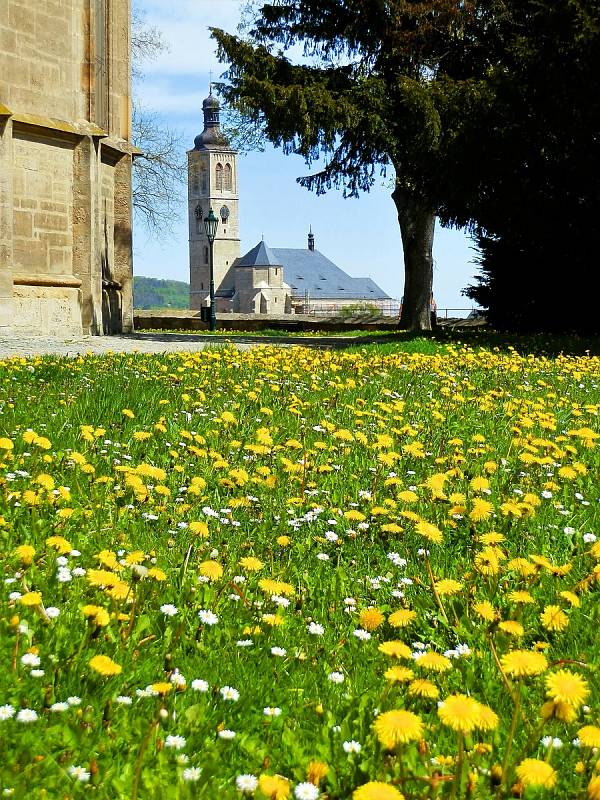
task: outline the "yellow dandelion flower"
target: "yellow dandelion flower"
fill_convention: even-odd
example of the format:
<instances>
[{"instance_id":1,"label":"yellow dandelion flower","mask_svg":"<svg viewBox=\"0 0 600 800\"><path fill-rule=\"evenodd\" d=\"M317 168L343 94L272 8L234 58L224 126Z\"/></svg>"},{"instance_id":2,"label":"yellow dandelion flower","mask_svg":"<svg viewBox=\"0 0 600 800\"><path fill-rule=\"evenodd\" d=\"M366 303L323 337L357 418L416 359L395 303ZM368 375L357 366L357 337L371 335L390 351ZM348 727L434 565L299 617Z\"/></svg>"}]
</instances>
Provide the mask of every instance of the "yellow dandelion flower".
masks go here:
<instances>
[{"instance_id":1,"label":"yellow dandelion flower","mask_svg":"<svg viewBox=\"0 0 600 800\"><path fill-rule=\"evenodd\" d=\"M389 681L401 683L413 681L414 675L412 670L406 667L394 666L387 669L383 676Z\"/></svg>"},{"instance_id":2,"label":"yellow dandelion flower","mask_svg":"<svg viewBox=\"0 0 600 800\"><path fill-rule=\"evenodd\" d=\"M400 526L395 523L388 523L381 526L381 531L385 533L389 533L396 534L400 533L404 530Z\"/></svg>"},{"instance_id":3,"label":"yellow dandelion flower","mask_svg":"<svg viewBox=\"0 0 600 800\"><path fill-rule=\"evenodd\" d=\"M418 667L427 671L431 671L441 673L452 669L452 663L450 659L443 655L430 651L424 653L425 654L418 657L415 662Z\"/></svg>"},{"instance_id":4,"label":"yellow dandelion flower","mask_svg":"<svg viewBox=\"0 0 600 800\"><path fill-rule=\"evenodd\" d=\"M130 419L136 418L134 412L130 409L126 408L122 410L123 417L124 416Z\"/></svg>"},{"instance_id":5,"label":"yellow dandelion flower","mask_svg":"<svg viewBox=\"0 0 600 800\"><path fill-rule=\"evenodd\" d=\"M383 782L372 781L354 790L351 800L404 800L404 796L398 789L391 785Z\"/></svg>"},{"instance_id":6,"label":"yellow dandelion flower","mask_svg":"<svg viewBox=\"0 0 600 800\"><path fill-rule=\"evenodd\" d=\"M541 787L551 789L556 784L557 774L551 765L544 761L538 759L528 758L522 761L517 767L516 772L519 779L525 787Z\"/></svg>"},{"instance_id":7,"label":"yellow dandelion flower","mask_svg":"<svg viewBox=\"0 0 600 800\"><path fill-rule=\"evenodd\" d=\"M545 671L548 667L548 662L546 658L542 653L524 650L513 650L502 656L501 661L501 665L504 671L512 677L525 677L538 675Z\"/></svg>"},{"instance_id":8,"label":"yellow dandelion flower","mask_svg":"<svg viewBox=\"0 0 600 800\"><path fill-rule=\"evenodd\" d=\"M524 630L523 625L516 621L512 620L507 620L499 623L498 628L509 635L517 637L520 637L524 635Z\"/></svg>"},{"instance_id":9,"label":"yellow dandelion flower","mask_svg":"<svg viewBox=\"0 0 600 800\"><path fill-rule=\"evenodd\" d=\"M452 579L444 579L435 583L436 590L439 596L452 596L460 592L463 588L464 584Z\"/></svg>"},{"instance_id":10,"label":"yellow dandelion flower","mask_svg":"<svg viewBox=\"0 0 600 800\"><path fill-rule=\"evenodd\" d=\"M124 600L130 597L131 590L128 584L124 582L119 580L105 590L107 595L109 595L112 599L117 600Z\"/></svg>"},{"instance_id":11,"label":"yellow dandelion flower","mask_svg":"<svg viewBox=\"0 0 600 800\"><path fill-rule=\"evenodd\" d=\"M499 725L499 717L489 706L479 703L479 719L478 728L482 730L493 730Z\"/></svg>"},{"instance_id":12,"label":"yellow dandelion flower","mask_svg":"<svg viewBox=\"0 0 600 800\"><path fill-rule=\"evenodd\" d=\"M19 602L24 606L28 607L32 607L41 606L42 602L42 596L40 592L35 591L31 591L24 594L19 598Z\"/></svg>"},{"instance_id":13,"label":"yellow dandelion flower","mask_svg":"<svg viewBox=\"0 0 600 800\"><path fill-rule=\"evenodd\" d=\"M264 796L270 800L285 800L289 797L290 791L290 782L285 778L277 775L273 776L263 774L259 778L259 790Z\"/></svg>"},{"instance_id":14,"label":"yellow dandelion flower","mask_svg":"<svg viewBox=\"0 0 600 800\"><path fill-rule=\"evenodd\" d=\"M433 543L441 543L443 539L443 535L437 526L422 520L415 525L416 532Z\"/></svg>"},{"instance_id":15,"label":"yellow dandelion flower","mask_svg":"<svg viewBox=\"0 0 600 800\"><path fill-rule=\"evenodd\" d=\"M255 557L249 556L240 559L240 566L244 569L250 572L258 571L264 567L264 563Z\"/></svg>"},{"instance_id":16,"label":"yellow dandelion flower","mask_svg":"<svg viewBox=\"0 0 600 800\"><path fill-rule=\"evenodd\" d=\"M0 440L0 449L7 451L10 451L14 449L14 445L12 441L9 439L5 437L1 437Z\"/></svg>"},{"instance_id":17,"label":"yellow dandelion flower","mask_svg":"<svg viewBox=\"0 0 600 800\"><path fill-rule=\"evenodd\" d=\"M408 694L431 699L437 698L439 694L438 688L431 682L425 679L416 679L411 682L407 688Z\"/></svg>"},{"instance_id":18,"label":"yellow dandelion flower","mask_svg":"<svg viewBox=\"0 0 600 800\"><path fill-rule=\"evenodd\" d=\"M578 476L578 472L570 466L564 466L558 469L558 475L567 480L575 480Z\"/></svg>"},{"instance_id":19,"label":"yellow dandelion flower","mask_svg":"<svg viewBox=\"0 0 600 800\"><path fill-rule=\"evenodd\" d=\"M474 563L476 570L485 576L493 576L499 573L500 567L499 559L496 550L490 547L486 547L479 553L475 556Z\"/></svg>"},{"instance_id":20,"label":"yellow dandelion flower","mask_svg":"<svg viewBox=\"0 0 600 800\"><path fill-rule=\"evenodd\" d=\"M540 710L540 715L544 720L548 720L554 718L566 723L571 723L576 719L578 712L573 706L562 702L547 701L542 706Z\"/></svg>"},{"instance_id":21,"label":"yellow dandelion flower","mask_svg":"<svg viewBox=\"0 0 600 800\"><path fill-rule=\"evenodd\" d=\"M479 726L480 720L480 704L472 698L462 694L456 694L448 697L438 706L438 715L442 723L447 726L458 732L469 733Z\"/></svg>"},{"instance_id":22,"label":"yellow dandelion flower","mask_svg":"<svg viewBox=\"0 0 600 800\"><path fill-rule=\"evenodd\" d=\"M388 656L395 658L403 658L407 659L411 658L411 649L404 642L393 640L391 641L383 642L378 647L379 651Z\"/></svg>"},{"instance_id":23,"label":"yellow dandelion flower","mask_svg":"<svg viewBox=\"0 0 600 800\"><path fill-rule=\"evenodd\" d=\"M121 578L117 575L107 570L88 569L86 576L87 580L92 586L107 587L112 587L122 582Z\"/></svg>"},{"instance_id":24,"label":"yellow dandelion flower","mask_svg":"<svg viewBox=\"0 0 600 800\"><path fill-rule=\"evenodd\" d=\"M587 788L588 800L600 800L600 776L593 776L590 780Z\"/></svg>"},{"instance_id":25,"label":"yellow dandelion flower","mask_svg":"<svg viewBox=\"0 0 600 800\"><path fill-rule=\"evenodd\" d=\"M307 781L318 787L321 782L327 775L329 771L329 767L326 763L319 761L312 761L308 764L307 771Z\"/></svg>"},{"instance_id":26,"label":"yellow dandelion flower","mask_svg":"<svg viewBox=\"0 0 600 800\"><path fill-rule=\"evenodd\" d=\"M500 510L503 515L507 517L511 516L517 518L522 517L523 513L519 505L512 501L501 503Z\"/></svg>"},{"instance_id":27,"label":"yellow dandelion flower","mask_svg":"<svg viewBox=\"0 0 600 800\"><path fill-rule=\"evenodd\" d=\"M535 602L533 597L529 592L522 590L517 590L509 593L508 598L509 601L516 604L531 604Z\"/></svg>"},{"instance_id":28,"label":"yellow dandelion flower","mask_svg":"<svg viewBox=\"0 0 600 800\"><path fill-rule=\"evenodd\" d=\"M472 509L469 514L469 518L474 522L479 522L488 519L494 511L494 507L492 503L480 498L475 498L472 502Z\"/></svg>"},{"instance_id":29,"label":"yellow dandelion flower","mask_svg":"<svg viewBox=\"0 0 600 800\"><path fill-rule=\"evenodd\" d=\"M578 737L581 745L587 747L600 748L600 727L588 725L581 728L578 732Z\"/></svg>"},{"instance_id":30,"label":"yellow dandelion flower","mask_svg":"<svg viewBox=\"0 0 600 800\"><path fill-rule=\"evenodd\" d=\"M530 561L524 558L519 557L509 560L506 566L509 570L514 571L521 575L523 577L527 577L531 575L535 572L535 567Z\"/></svg>"},{"instance_id":31,"label":"yellow dandelion flower","mask_svg":"<svg viewBox=\"0 0 600 800\"><path fill-rule=\"evenodd\" d=\"M555 702L562 702L577 708L583 704L590 692L587 682L579 675L566 670L558 670L547 675L545 679L546 688L547 688L546 696Z\"/></svg>"},{"instance_id":32,"label":"yellow dandelion flower","mask_svg":"<svg viewBox=\"0 0 600 800\"><path fill-rule=\"evenodd\" d=\"M264 613L261 618L264 622L272 627L280 626L284 624L284 618L278 614L272 614Z\"/></svg>"},{"instance_id":33,"label":"yellow dandelion flower","mask_svg":"<svg viewBox=\"0 0 600 800\"><path fill-rule=\"evenodd\" d=\"M213 560L207 560L199 564L199 572L201 576L209 578L211 580L217 580L223 576L223 568L221 564Z\"/></svg>"},{"instance_id":34,"label":"yellow dandelion flower","mask_svg":"<svg viewBox=\"0 0 600 800\"><path fill-rule=\"evenodd\" d=\"M579 608L581 603L579 597L574 593L570 591L566 590L560 592L559 596L568 602L572 607Z\"/></svg>"},{"instance_id":35,"label":"yellow dandelion flower","mask_svg":"<svg viewBox=\"0 0 600 800\"><path fill-rule=\"evenodd\" d=\"M169 693L173 688L173 684L164 681L162 682L156 682L151 685L151 689L158 694L163 696Z\"/></svg>"},{"instance_id":36,"label":"yellow dandelion flower","mask_svg":"<svg viewBox=\"0 0 600 800\"><path fill-rule=\"evenodd\" d=\"M474 478L470 482L470 486L473 491L480 492L484 491L490 488L490 483L487 478L479 476Z\"/></svg>"},{"instance_id":37,"label":"yellow dandelion flower","mask_svg":"<svg viewBox=\"0 0 600 800\"><path fill-rule=\"evenodd\" d=\"M55 484L54 480L51 475L45 473L41 473L36 477L34 482L38 485L45 489L46 491L51 492L55 488Z\"/></svg>"},{"instance_id":38,"label":"yellow dandelion flower","mask_svg":"<svg viewBox=\"0 0 600 800\"><path fill-rule=\"evenodd\" d=\"M489 601L481 601L474 604L473 608L476 614L486 621L490 622L494 621L496 614L495 609Z\"/></svg>"},{"instance_id":39,"label":"yellow dandelion flower","mask_svg":"<svg viewBox=\"0 0 600 800\"><path fill-rule=\"evenodd\" d=\"M418 495L416 492L409 490L404 490L398 493L398 497L402 502L410 504L418 501Z\"/></svg>"},{"instance_id":40,"label":"yellow dandelion flower","mask_svg":"<svg viewBox=\"0 0 600 800\"><path fill-rule=\"evenodd\" d=\"M398 744L403 744L413 741L418 741L422 736L423 728L423 724L420 718L415 714L409 711L403 710L394 710L380 714L377 718L373 726L380 742L385 748L390 749L394 748Z\"/></svg>"},{"instance_id":41,"label":"yellow dandelion flower","mask_svg":"<svg viewBox=\"0 0 600 800\"><path fill-rule=\"evenodd\" d=\"M97 627L104 627L108 625L110 621L110 616L108 611L101 606L91 605L87 605L81 608L83 616L92 620Z\"/></svg>"},{"instance_id":42,"label":"yellow dandelion flower","mask_svg":"<svg viewBox=\"0 0 600 800\"><path fill-rule=\"evenodd\" d=\"M71 543L62 536L51 536L46 539L46 545L55 549L61 554L65 554L69 552L73 549Z\"/></svg>"},{"instance_id":43,"label":"yellow dandelion flower","mask_svg":"<svg viewBox=\"0 0 600 800\"><path fill-rule=\"evenodd\" d=\"M373 607L364 609L359 613L359 623L366 631L374 631L384 622L385 618L382 612L378 608Z\"/></svg>"},{"instance_id":44,"label":"yellow dandelion flower","mask_svg":"<svg viewBox=\"0 0 600 800\"><path fill-rule=\"evenodd\" d=\"M558 605L546 605L540 618L543 625L547 630L552 631L559 632L563 630L567 627L569 620L565 612Z\"/></svg>"},{"instance_id":45,"label":"yellow dandelion flower","mask_svg":"<svg viewBox=\"0 0 600 800\"><path fill-rule=\"evenodd\" d=\"M167 576L165 572L161 569L156 567L152 567L148 569L148 577L152 578L157 581L162 582L166 580Z\"/></svg>"},{"instance_id":46,"label":"yellow dandelion flower","mask_svg":"<svg viewBox=\"0 0 600 800\"><path fill-rule=\"evenodd\" d=\"M274 594L288 596L293 596L295 592L294 588L291 584L276 580L267 578L262 578L258 584L260 589L265 593L270 595Z\"/></svg>"},{"instance_id":47,"label":"yellow dandelion flower","mask_svg":"<svg viewBox=\"0 0 600 800\"><path fill-rule=\"evenodd\" d=\"M203 521L194 521L189 523L188 528L190 532L203 538L207 538L209 535L209 529L207 523Z\"/></svg>"},{"instance_id":48,"label":"yellow dandelion flower","mask_svg":"<svg viewBox=\"0 0 600 800\"><path fill-rule=\"evenodd\" d=\"M350 521L355 521L359 522L363 521L367 518L363 513L353 509L348 511L344 512L344 518Z\"/></svg>"},{"instance_id":49,"label":"yellow dandelion flower","mask_svg":"<svg viewBox=\"0 0 600 800\"><path fill-rule=\"evenodd\" d=\"M401 609L392 613L388 618L388 623L393 627L398 627L400 628L408 626L417 616L416 611L409 609Z\"/></svg>"},{"instance_id":50,"label":"yellow dandelion flower","mask_svg":"<svg viewBox=\"0 0 600 800\"><path fill-rule=\"evenodd\" d=\"M289 545L291 541L290 537L289 537L285 535L282 535L276 538L276 540L277 544L282 547L285 547Z\"/></svg>"},{"instance_id":51,"label":"yellow dandelion flower","mask_svg":"<svg viewBox=\"0 0 600 800\"><path fill-rule=\"evenodd\" d=\"M122 670L121 666L113 661L110 657L102 655L97 655L90 659L89 664L92 669L103 676L112 676L120 674Z\"/></svg>"},{"instance_id":52,"label":"yellow dandelion flower","mask_svg":"<svg viewBox=\"0 0 600 800\"><path fill-rule=\"evenodd\" d=\"M494 546L506 540L506 537L502 534L493 531L481 535L477 537L479 542L486 546Z\"/></svg>"},{"instance_id":53,"label":"yellow dandelion flower","mask_svg":"<svg viewBox=\"0 0 600 800\"><path fill-rule=\"evenodd\" d=\"M35 555L35 549L33 546L25 544L17 547L13 553L19 558L23 565L27 566L31 564Z\"/></svg>"}]
</instances>

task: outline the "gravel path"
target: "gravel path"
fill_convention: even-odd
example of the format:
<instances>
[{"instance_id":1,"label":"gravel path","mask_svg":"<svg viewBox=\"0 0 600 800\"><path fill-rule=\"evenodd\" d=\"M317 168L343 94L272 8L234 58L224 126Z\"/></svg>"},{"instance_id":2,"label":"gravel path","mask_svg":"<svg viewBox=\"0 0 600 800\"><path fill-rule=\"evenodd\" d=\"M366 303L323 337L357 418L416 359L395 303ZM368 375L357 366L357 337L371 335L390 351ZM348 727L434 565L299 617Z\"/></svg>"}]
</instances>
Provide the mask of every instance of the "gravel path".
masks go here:
<instances>
[{"instance_id":1,"label":"gravel path","mask_svg":"<svg viewBox=\"0 0 600 800\"><path fill-rule=\"evenodd\" d=\"M40 355L73 356L88 354L102 355L108 353L135 353L196 352L208 347L222 346L227 343L206 337L200 339L194 336L172 337L168 335L142 334L117 336L84 336L77 338L64 339L59 336L53 337L28 337L20 336L0 337L0 359L16 356L36 356ZM239 349L248 349L254 343L235 343Z\"/></svg>"}]
</instances>

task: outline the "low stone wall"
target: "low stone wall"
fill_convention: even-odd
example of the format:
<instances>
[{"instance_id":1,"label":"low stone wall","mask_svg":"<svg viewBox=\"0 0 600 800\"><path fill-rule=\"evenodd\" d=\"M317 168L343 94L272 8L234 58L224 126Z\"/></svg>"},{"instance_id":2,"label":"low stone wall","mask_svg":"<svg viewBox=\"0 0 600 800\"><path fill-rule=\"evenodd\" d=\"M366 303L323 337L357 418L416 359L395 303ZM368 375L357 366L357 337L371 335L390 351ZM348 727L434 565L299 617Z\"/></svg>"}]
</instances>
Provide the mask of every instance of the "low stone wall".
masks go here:
<instances>
[{"instance_id":1,"label":"low stone wall","mask_svg":"<svg viewBox=\"0 0 600 800\"><path fill-rule=\"evenodd\" d=\"M217 313L217 327L221 330L241 331L245 332L266 330L297 331L326 331L337 332L351 330L362 330L366 331L379 330L394 332L397 328L399 319L387 317L364 317L341 319L337 316L289 315L270 315ZM153 330L177 330L204 331L208 330L208 324L202 321L198 311L149 311L135 310L134 315L134 326L136 331Z\"/></svg>"}]
</instances>

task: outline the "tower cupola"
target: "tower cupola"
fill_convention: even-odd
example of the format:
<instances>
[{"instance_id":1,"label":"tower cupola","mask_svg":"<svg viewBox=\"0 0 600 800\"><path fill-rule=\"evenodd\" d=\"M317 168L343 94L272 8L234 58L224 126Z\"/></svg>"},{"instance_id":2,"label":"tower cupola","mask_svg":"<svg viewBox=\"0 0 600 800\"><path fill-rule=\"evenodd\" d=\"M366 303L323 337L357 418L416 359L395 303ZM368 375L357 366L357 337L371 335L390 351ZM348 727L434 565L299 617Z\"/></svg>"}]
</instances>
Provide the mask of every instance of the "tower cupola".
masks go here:
<instances>
[{"instance_id":1,"label":"tower cupola","mask_svg":"<svg viewBox=\"0 0 600 800\"><path fill-rule=\"evenodd\" d=\"M194 141L196 150L207 149L211 147L229 147L229 141L220 128L220 104L217 98L213 96L211 87L209 95L203 102L204 128L203 132L196 137Z\"/></svg>"}]
</instances>

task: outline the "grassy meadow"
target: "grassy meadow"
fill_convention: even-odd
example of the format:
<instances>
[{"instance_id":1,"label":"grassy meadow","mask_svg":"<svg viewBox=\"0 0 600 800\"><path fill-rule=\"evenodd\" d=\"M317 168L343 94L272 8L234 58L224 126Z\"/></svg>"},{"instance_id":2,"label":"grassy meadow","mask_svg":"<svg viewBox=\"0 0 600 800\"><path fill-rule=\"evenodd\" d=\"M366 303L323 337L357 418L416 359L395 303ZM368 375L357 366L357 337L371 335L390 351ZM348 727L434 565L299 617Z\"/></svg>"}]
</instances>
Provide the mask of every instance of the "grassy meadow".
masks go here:
<instances>
[{"instance_id":1,"label":"grassy meadow","mask_svg":"<svg viewBox=\"0 0 600 800\"><path fill-rule=\"evenodd\" d=\"M13 359L0 362L0 536L3 585L0 601L0 793L17 798L173 799L420 800L511 797L600 800L600 500L599 465L600 359L426 341L422 347L387 344L337 351L261 346L243 353L224 345L197 354Z\"/></svg>"}]
</instances>

